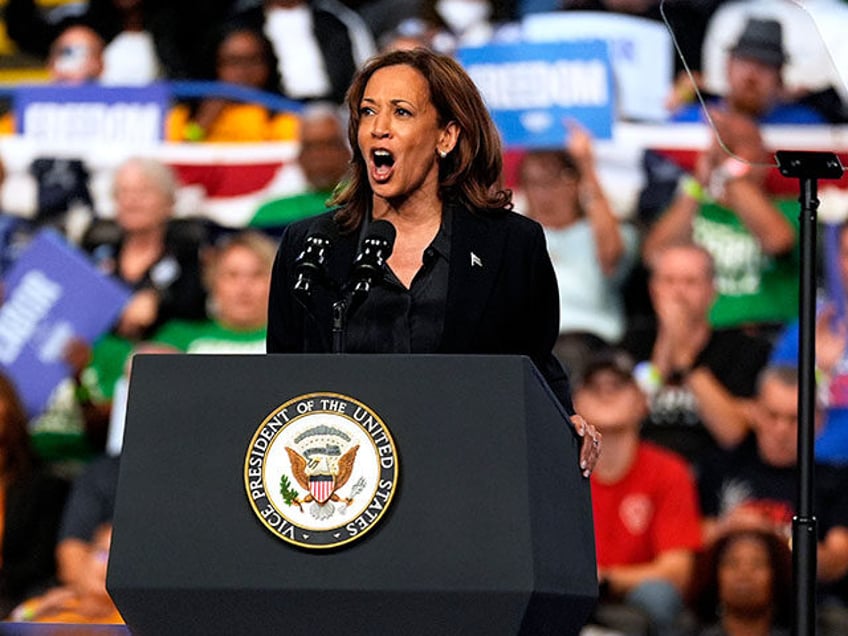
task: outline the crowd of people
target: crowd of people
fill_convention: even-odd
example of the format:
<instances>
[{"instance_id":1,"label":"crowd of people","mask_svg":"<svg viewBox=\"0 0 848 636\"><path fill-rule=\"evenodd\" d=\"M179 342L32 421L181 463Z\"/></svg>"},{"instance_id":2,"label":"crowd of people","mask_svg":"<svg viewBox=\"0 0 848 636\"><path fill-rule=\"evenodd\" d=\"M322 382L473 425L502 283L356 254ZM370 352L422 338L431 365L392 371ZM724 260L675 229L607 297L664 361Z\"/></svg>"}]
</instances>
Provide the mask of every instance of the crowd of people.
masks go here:
<instances>
[{"instance_id":1,"label":"crowd of people","mask_svg":"<svg viewBox=\"0 0 848 636\"><path fill-rule=\"evenodd\" d=\"M578 121L569 121L562 147L521 151L516 173L515 210L541 224L559 292L559 335L554 352L570 376L574 409L603 435L603 450L591 478L600 601L587 632L610 634L780 635L789 629L791 532L797 474L799 238L798 199L779 187L763 125L815 125L838 119L840 109L784 88L783 73L789 58L781 21L759 14L747 18L727 52L725 93L682 102L680 82L673 86L671 122L704 122L709 141L689 158L646 148L644 184L636 209L622 215L599 177L594 139ZM300 102L298 113L214 95L175 103L167 119L165 138L179 143L291 141L297 144L303 190L245 211L246 227L223 227L200 217L175 214L180 181L172 166L151 157L130 156L114 170L111 192L115 213L106 219L93 210L83 224L71 214L80 199L90 205L84 164L63 157L43 160L40 189L62 181L62 201L28 218L0 215L0 276L10 270L34 233L46 226L59 230L99 271L124 285L130 297L111 330L92 342L71 338L65 354L70 372L41 413L26 413L12 378L0 373L0 614L15 620L121 621L104 588L131 357L137 352L265 353L271 300L274 254L286 227L324 212L330 199L367 215L360 193L365 160L346 129L374 116L383 103L374 101L358 112L343 108L350 83L374 53L422 47L453 57L458 47L515 39L514 21L534 11L577 10L620 12L691 28L684 71L700 68L700 42L722 0L668 3L634 0L578 2L445 0L427 2L296 0L211 1L200 16L183 2L90 0L75 14L49 19L33 0L9 0L4 8L7 31L21 49L43 58L52 83L142 84L162 78L216 80ZM843 421L848 404L848 323L844 313L848 284L848 225L842 225L833 257L818 264L823 289L826 270L845 285L829 289L818 310L815 353L817 370L816 509L819 513L817 591L820 627L825 635L848 632L848 429ZM435 157L411 158L376 170L443 175L474 156L459 125L436 121L443 131ZM452 233L465 231L465 213L454 208L446 235L440 217L431 230L436 262ZM412 286L418 263L406 263L402 245L392 266L394 286L385 297ZM291 349L295 317L271 324L271 349ZM395 65L409 65L400 83L409 91L421 79L401 51ZM436 333L404 334L423 351L436 348ZM396 88L376 67L380 99ZM429 275L437 293L448 275L436 264ZM14 133L16 122L10 114L0 121L0 133ZM458 351L474 350L469 337L452 345ZM512 317L516 325L534 325L533 316ZM354 325L363 339L374 337L369 328ZM379 326L396 335L399 326L383 321Z\"/></svg>"}]
</instances>

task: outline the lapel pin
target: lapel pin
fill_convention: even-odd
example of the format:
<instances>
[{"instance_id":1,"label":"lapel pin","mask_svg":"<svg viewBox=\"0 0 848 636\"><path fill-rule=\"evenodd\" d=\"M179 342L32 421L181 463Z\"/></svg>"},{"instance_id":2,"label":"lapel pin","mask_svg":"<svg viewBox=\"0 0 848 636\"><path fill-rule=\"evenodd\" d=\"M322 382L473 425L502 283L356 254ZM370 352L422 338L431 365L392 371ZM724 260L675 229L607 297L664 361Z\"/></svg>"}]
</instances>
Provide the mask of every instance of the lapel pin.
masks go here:
<instances>
[{"instance_id":1,"label":"lapel pin","mask_svg":"<svg viewBox=\"0 0 848 636\"><path fill-rule=\"evenodd\" d=\"M471 261L471 265L472 267L477 266L482 268L482 262L480 258L473 252L471 252L470 255Z\"/></svg>"}]
</instances>

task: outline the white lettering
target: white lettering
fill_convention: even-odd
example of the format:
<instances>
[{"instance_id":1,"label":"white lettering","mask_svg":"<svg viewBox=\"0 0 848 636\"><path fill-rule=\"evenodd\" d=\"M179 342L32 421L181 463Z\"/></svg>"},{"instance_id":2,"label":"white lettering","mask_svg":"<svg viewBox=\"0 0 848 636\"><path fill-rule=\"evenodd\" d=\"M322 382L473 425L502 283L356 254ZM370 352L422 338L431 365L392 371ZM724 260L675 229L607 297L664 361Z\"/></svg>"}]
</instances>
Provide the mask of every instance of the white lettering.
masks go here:
<instances>
[{"instance_id":1,"label":"white lettering","mask_svg":"<svg viewBox=\"0 0 848 636\"><path fill-rule=\"evenodd\" d=\"M560 60L552 62L543 61L519 62L504 64L477 64L469 67L469 73L481 91L489 108L500 110L518 110L557 107L589 107L605 105L609 100L607 69L600 60Z\"/></svg>"},{"instance_id":2,"label":"white lettering","mask_svg":"<svg viewBox=\"0 0 848 636\"><path fill-rule=\"evenodd\" d=\"M24 114L24 129L26 137L33 140L53 143L62 142L73 142L90 144L97 141L105 141L117 143L155 142L161 137L162 116L157 104L130 103L118 102L113 104L95 103L71 103L37 102L28 107Z\"/></svg>"},{"instance_id":3,"label":"white lettering","mask_svg":"<svg viewBox=\"0 0 848 636\"><path fill-rule=\"evenodd\" d=\"M0 363L11 364L19 355L23 348L33 335L39 323L50 311L62 294L62 286L48 278L40 270L34 270L25 274L7 302L0 309Z\"/></svg>"}]
</instances>

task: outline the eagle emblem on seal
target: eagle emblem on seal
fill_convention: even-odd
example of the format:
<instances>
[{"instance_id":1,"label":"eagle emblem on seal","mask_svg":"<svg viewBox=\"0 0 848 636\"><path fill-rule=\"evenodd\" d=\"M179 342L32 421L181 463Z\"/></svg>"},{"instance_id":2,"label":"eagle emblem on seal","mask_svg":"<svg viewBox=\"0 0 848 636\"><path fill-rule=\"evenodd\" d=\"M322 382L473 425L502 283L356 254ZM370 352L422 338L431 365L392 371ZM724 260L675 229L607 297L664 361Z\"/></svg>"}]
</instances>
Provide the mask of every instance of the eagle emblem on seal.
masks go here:
<instances>
[{"instance_id":1,"label":"eagle emblem on seal","mask_svg":"<svg viewBox=\"0 0 848 636\"><path fill-rule=\"evenodd\" d=\"M359 444L345 448L348 437L326 427L320 427L321 431L314 429L299 437L304 443L302 450L286 446L285 450L289 458L292 474L297 482L308 493L301 497L300 493L291 492L286 503L297 506L300 511L304 512L304 504L312 504L309 508L310 514L317 519L327 519L333 515L336 510L334 503L342 503L345 508L351 504L354 498L364 487L364 483L355 485L348 497L342 498L337 491L345 486L353 473Z\"/></svg>"}]
</instances>

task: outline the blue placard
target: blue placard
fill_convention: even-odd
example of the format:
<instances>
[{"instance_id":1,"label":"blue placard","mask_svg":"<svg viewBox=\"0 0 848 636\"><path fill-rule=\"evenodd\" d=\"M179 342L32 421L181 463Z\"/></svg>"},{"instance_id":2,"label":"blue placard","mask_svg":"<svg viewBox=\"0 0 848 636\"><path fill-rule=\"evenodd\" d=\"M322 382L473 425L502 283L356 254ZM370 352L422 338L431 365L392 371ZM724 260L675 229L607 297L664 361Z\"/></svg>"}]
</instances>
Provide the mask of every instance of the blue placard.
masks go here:
<instances>
[{"instance_id":1,"label":"blue placard","mask_svg":"<svg viewBox=\"0 0 848 636\"><path fill-rule=\"evenodd\" d=\"M535 43L495 44L483 47L461 48L456 56L479 88L507 147L562 147L567 134L566 119L575 119L597 139L611 139L614 114L614 83L607 42L602 40L589 39L578 41Z\"/></svg>"},{"instance_id":2,"label":"blue placard","mask_svg":"<svg viewBox=\"0 0 848 636\"><path fill-rule=\"evenodd\" d=\"M20 87L15 91L14 102L18 133L34 141L55 144L82 144L85 148L94 143L121 144L151 144L162 140L170 96L165 84L123 87L90 84L77 86L55 85L44 85Z\"/></svg>"},{"instance_id":3,"label":"blue placard","mask_svg":"<svg viewBox=\"0 0 848 636\"><path fill-rule=\"evenodd\" d=\"M825 254L824 265L827 294L828 299L833 305L835 314L834 316L835 326L845 320L846 312L846 288L842 273L840 250L840 236L842 229L840 223L825 223L824 228L824 250Z\"/></svg>"},{"instance_id":4,"label":"blue placard","mask_svg":"<svg viewBox=\"0 0 848 636\"><path fill-rule=\"evenodd\" d=\"M67 244L63 237L52 230L41 230L12 266L3 282L4 302L0 307L0 367L13 380L31 417L43 411L52 392L61 381L69 376L70 370L63 359L65 347L72 338L78 338L90 343L111 326L129 298L131 292L122 285L98 271L83 253Z\"/></svg>"}]
</instances>

